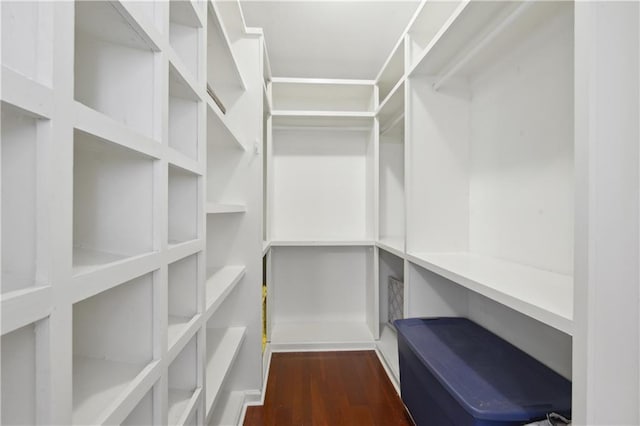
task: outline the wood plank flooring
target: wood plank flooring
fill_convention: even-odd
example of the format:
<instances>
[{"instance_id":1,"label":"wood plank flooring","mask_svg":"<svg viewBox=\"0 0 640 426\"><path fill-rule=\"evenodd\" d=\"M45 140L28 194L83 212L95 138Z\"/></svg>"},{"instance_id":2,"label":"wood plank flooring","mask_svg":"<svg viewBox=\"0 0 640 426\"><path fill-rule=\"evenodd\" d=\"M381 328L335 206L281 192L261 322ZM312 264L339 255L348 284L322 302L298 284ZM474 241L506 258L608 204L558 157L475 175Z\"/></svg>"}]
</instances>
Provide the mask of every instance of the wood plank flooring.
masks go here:
<instances>
[{"instance_id":1,"label":"wood plank flooring","mask_svg":"<svg viewBox=\"0 0 640 426\"><path fill-rule=\"evenodd\" d=\"M378 359L374 351L349 351L347 352L324 352L274 353L272 357L264 406L248 407L244 422L244 426L276 425L280 426L343 425L347 426L368 425L411 426L413 424L405 410L404 406Z\"/></svg>"}]
</instances>

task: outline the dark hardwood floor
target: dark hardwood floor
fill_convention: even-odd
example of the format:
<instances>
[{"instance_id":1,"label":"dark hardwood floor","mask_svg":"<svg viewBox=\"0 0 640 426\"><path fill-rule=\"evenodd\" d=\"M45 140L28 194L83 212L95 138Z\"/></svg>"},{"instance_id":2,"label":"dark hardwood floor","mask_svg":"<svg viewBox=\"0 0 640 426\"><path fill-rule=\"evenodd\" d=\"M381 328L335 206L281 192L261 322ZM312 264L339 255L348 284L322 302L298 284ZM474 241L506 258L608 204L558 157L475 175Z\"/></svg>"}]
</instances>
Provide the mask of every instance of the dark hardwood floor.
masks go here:
<instances>
[{"instance_id":1,"label":"dark hardwood floor","mask_svg":"<svg viewBox=\"0 0 640 426\"><path fill-rule=\"evenodd\" d=\"M352 426L363 425L413 425L400 399L373 350L372 351L275 353L272 356L264 406L248 407L244 422L244 426L273 425L283 426L338 425Z\"/></svg>"}]
</instances>

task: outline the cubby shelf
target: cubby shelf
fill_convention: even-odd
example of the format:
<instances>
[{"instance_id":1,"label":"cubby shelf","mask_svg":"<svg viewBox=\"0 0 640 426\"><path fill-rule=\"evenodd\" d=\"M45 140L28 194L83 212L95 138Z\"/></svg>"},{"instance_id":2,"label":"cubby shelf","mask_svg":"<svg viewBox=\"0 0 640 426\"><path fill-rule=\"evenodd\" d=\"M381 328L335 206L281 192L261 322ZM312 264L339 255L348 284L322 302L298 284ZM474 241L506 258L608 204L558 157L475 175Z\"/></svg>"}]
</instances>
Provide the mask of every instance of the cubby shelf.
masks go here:
<instances>
[{"instance_id":1,"label":"cubby shelf","mask_svg":"<svg viewBox=\"0 0 640 426\"><path fill-rule=\"evenodd\" d=\"M197 338L194 336L171 363L169 367L168 378L168 423L170 426L181 425L184 421L189 416L191 407L196 401L199 396L198 375L201 370L198 366L198 355Z\"/></svg>"},{"instance_id":2,"label":"cubby shelf","mask_svg":"<svg viewBox=\"0 0 640 426\"><path fill-rule=\"evenodd\" d=\"M399 82L404 79L404 67L405 63L404 46L404 37L401 37L385 64L384 64L376 81L378 86L379 92L380 104L384 104L390 95L393 94L394 88L397 88Z\"/></svg>"},{"instance_id":3,"label":"cubby shelf","mask_svg":"<svg viewBox=\"0 0 640 426\"><path fill-rule=\"evenodd\" d=\"M128 7L123 3L75 1L75 58L74 67L75 87L74 94L76 100L97 111L101 112L117 121L146 136L153 137L159 134L154 106L155 76L155 54L159 49L148 35L149 28L138 27L139 23L131 14Z\"/></svg>"},{"instance_id":4,"label":"cubby shelf","mask_svg":"<svg viewBox=\"0 0 640 426\"><path fill-rule=\"evenodd\" d=\"M197 401L200 397L201 393L200 388L193 392L189 391L173 389L169 389L168 396L168 425L171 426L184 425L193 408L197 403Z\"/></svg>"},{"instance_id":5,"label":"cubby shelf","mask_svg":"<svg viewBox=\"0 0 640 426\"><path fill-rule=\"evenodd\" d=\"M154 393L157 392L157 387L151 387L132 410L128 414L122 422L115 422L110 424L116 424L118 423L122 426L130 426L149 425L154 423L154 417L157 412L154 408Z\"/></svg>"},{"instance_id":6,"label":"cubby shelf","mask_svg":"<svg viewBox=\"0 0 640 426\"><path fill-rule=\"evenodd\" d=\"M405 256L404 243L404 239L400 237L387 237L385 238L381 238L375 243L378 247L391 253L399 257L404 258Z\"/></svg>"},{"instance_id":7,"label":"cubby shelf","mask_svg":"<svg viewBox=\"0 0 640 426\"><path fill-rule=\"evenodd\" d=\"M570 335L573 333L573 280L571 276L552 272L504 260L470 253L408 253L407 257L411 262L445 277L467 288Z\"/></svg>"},{"instance_id":8,"label":"cubby shelf","mask_svg":"<svg viewBox=\"0 0 640 426\"><path fill-rule=\"evenodd\" d=\"M238 213L242 213L246 212L246 206L239 204L227 204L211 203L207 203L206 210L206 214L217 214Z\"/></svg>"},{"instance_id":9,"label":"cubby shelf","mask_svg":"<svg viewBox=\"0 0 640 426\"><path fill-rule=\"evenodd\" d=\"M170 244L177 244L194 240L198 238L198 233L199 183L200 177L186 170L173 166L169 166L168 218L169 222L168 237Z\"/></svg>"},{"instance_id":10,"label":"cubby shelf","mask_svg":"<svg viewBox=\"0 0 640 426\"><path fill-rule=\"evenodd\" d=\"M273 123L274 128L305 127L318 128L344 128L358 130L370 129L372 125L375 112L345 112L323 111L277 111L272 111Z\"/></svg>"},{"instance_id":11,"label":"cubby shelf","mask_svg":"<svg viewBox=\"0 0 640 426\"><path fill-rule=\"evenodd\" d=\"M403 79L394 87L387 98L381 103L377 113L377 116L380 122L381 133L383 133L394 125L398 118L404 116L405 88L405 83Z\"/></svg>"},{"instance_id":12,"label":"cubby shelf","mask_svg":"<svg viewBox=\"0 0 640 426\"><path fill-rule=\"evenodd\" d=\"M50 301L52 297L52 290L51 286L41 286L37 287L31 287L20 290L13 291L0 295L0 334L8 333L48 316L51 312Z\"/></svg>"},{"instance_id":13,"label":"cubby shelf","mask_svg":"<svg viewBox=\"0 0 640 426\"><path fill-rule=\"evenodd\" d=\"M198 136L199 106L200 99L197 93L196 87L178 69L175 64L170 63L169 70L169 138L168 142L169 146L175 149L193 160L197 160L199 143Z\"/></svg>"},{"instance_id":14,"label":"cubby shelf","mask_svg":"<svg viewBox=\"0 0 640 426\"><path fill-rule=\"evenodd\" d=\"M238 354L241 345L245 337L246 327L231 327L229 328L207 328L207 334L206 338L207 346L206 357L207 355L206 370L206 399L205 403L207 419L210 418L214 407L216 403L225 380Z\"/></svg>"},{"instance_id":15,"label":"cubby shelf","mask_svg":"<svg viewBox=\"0 0 640 426\"><path fill-rule=\"evenodd\" d=\"M179 0L169 2L169 16L170 18L169 31L170 44L175 52L180 57L180 61L184 64L188 70L190 76L194 78L198 78L199 47L201 42L199 36L202 24L196 9L196 5L189 0Z\"/></svg>"},{"instance_id":16,"label":"cubby shelf","mask_svg":"<svg viewBox=\"0 0 640 426\"><path fill-rule=\"evenodd\" d=\"M1 100L6 103L14 106L42 118L50 118L53 111L53 91L48 87L28 78L17 72L3 65L2 68L2 87Z\"/></svg>"},{"instance_id":17,"label":"cubby shelf","mask_svg":"<svg viewBox=\"0 0 640 426\"><path fill-rule=\"evenodd\" d=\"M206 307L207 317L211 316L224 301L226 298L245 275L246 269L244 266L227 266L219 268L215 268L208 271L206 285Z\"/></svg>"}]
</instances>

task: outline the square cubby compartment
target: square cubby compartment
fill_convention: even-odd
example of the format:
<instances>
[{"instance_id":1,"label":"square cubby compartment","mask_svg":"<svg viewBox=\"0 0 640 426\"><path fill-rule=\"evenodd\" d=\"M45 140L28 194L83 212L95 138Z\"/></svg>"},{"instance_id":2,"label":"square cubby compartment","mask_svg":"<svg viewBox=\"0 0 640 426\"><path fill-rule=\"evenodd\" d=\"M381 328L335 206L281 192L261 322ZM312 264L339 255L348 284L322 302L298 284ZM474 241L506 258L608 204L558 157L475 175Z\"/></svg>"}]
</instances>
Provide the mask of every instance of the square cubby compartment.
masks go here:
<instances>
[{"instance_id":1,"label":"square cubby compartment","mask_svg":"<svg viewBox=\"0 0 640 426\"><path fill-rule=\"evenodd\" d=\"M53 28L54 2L24 1L0 1L1 17L2 65L29 79L34 80L46 86L51 86L53 63Z\"/></svg>"},{"instance_id":2,"label":"square cubby compartment","mask_svg":"<svg viewBox=\"0 0 640 426\"><path fill-rule=\"evenodd\" d=\"M154 401L155 393L158 392L157 385L150 389L121 424L121 426L145 426L157 424L159 423L155 415L155 406Z\"/></svg>"},{"instance_id":3,"label":"square cubby compartment","mask_svg":"<svg viewBox=\"0 0 640 426\"><path fill-rule=\"evenodd\" d=\"M128 14L123 5L117 2L97 1L75 1L75 61L74 65L75 91L75 99L89 107L106 115L139 133L152 138L159 135L158 122L155 115L159 109L155 101L158 90L155 77L155 47L146 39L141 36L144 32Z\"/></svg>"},{"instance_id":4,"label":"square cubby compartment","mask_svg":"<svg viewBox=\"0 0 640 426\"><path fill-rule=\"evenodd\" d=\"M45 209L40 196L43 192L44 178L41 174L43 167L43 149L49 140L50 121L37 118L2 102L1 107L1 199L2 233L2 273L1 290L2 294L47 283L44 271L40 271L38 265L43 261L44 252L38 248L39 233L44 231L43 224L39 224L37 212Z\"/></svg>"},{"instance_id":5,"label":"square cubby compartment","mask_svg":"<svg viewBox=\"0 0 640 426\"><path fill-rule=\"evenodd\" d=\"M149 273L76 303L73 306L73 424L83 425L99 423L107 413L103 412L117 399L129 391L133 381L153 359L153 345L154 337L153 310L154 278L153 273Z\"/></svg>"},{"instance_id":6,"label":"square cubby compartment","mask_svg":"<svg viewBox=\"0 0 640 426\"><path fill-rule=\"evenodd\" d=\"M198 154L198 108L199 98L174 67L170 64L169 69L169 146L189 157L197 160Z\"/></svg>"},{"instance_id":7,"label":"square cubby compartment","mask_svg":"<svg viewBox=\"0 0 640 426\"><path fill-rule=\"evenodd\" d=\"M190 413L188 411L195 393L198 386L198 361L197 336L194 336L170 365L168 377L168 424L171 426L181 424Z\"/></svg>"},{"instance_id":8,"label":"square cubby compartment","mask_svg":"<svg viewBox=\"0 0 640 426\"><path fill-rule=\"evenodd\" d=\"M50 424L48 408L49 382L48 372L49 352L48 346L49 332L49 319L44 319L10 332L1 337L1 401L2 409L0 419L0 423L4 425L19 425Z\"/></svg>"},{"instance_id":9,"label":"square cubby compartment","mask_svg":"<svg viewBox=\"0 0 640 426\"><path fill-rule=\"evenodd\" d=\"M142 154L98 138L89 134L76 130L74 134L74 188L73 211L73 242L74 246L73 263L75 273L86 272L97 267L129 257L153 251L153 241L154 160Z\"/></svg>"},{"instance_id":10,"label":"square cubby compartment","mask_svg":"<svg viewBox=\"0 0 640 426\"><path fill-rule=\"evenodd\" d=\"M199 255L195 254L172 263L168 267L168 344L170 349L173 345L186 330L189 323L197 313L198 261L199 263Z\"/></svg>"},{"instance_id":11,"label":"square cubby compartment","mask_svg":"<svg viewBox=\"0 0 640 426\"><path fill-rule=\"evenodd\" d=\"M200 41L199 37L201 25L194 7L196 3L189 1L170 1L170 25L169 29L170 43L172 47L193 77L199 79L198 70L198 52L202 42Z\"/></svg>"},{"instance_id":12,"label":"square cubby compartment","mask_svg":"<svg viewBox=\"0 0 640 426\"><path fill-rule=\"evenodd\" d=\"M178 167L169 166L168 199L168 219L169 225L168 234L169 246L196 239L198 236L198 198L199 176Z\"/></svg>"}]
</instances>

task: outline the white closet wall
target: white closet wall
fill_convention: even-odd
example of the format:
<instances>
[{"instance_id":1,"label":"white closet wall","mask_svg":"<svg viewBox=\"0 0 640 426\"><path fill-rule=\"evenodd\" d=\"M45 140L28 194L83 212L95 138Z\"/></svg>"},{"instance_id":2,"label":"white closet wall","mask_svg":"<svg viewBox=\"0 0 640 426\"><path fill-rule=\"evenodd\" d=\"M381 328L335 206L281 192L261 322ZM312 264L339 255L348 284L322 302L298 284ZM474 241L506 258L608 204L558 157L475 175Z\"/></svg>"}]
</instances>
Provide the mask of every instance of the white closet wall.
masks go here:
<instances>
[{"instance_id":1,"label":"white closet wall","mask_svg":"<svg viewBox=\"0 0 640 426\"><path fill-rule=\"evenodd\" d=\"M258 58L263 41L260 34L245 29L238 2L223 6L209 1L134 2L7 2L1 4L2 26L2 279L1 284L2 340L0 421L4 424L237 424L248 392L261 388L260 319L249 301L260 298L260 153L254 150L262 134L262 71ZM223 103L217 106L207 89ZM226 157L228 144L236 151Z\"/></svg>"}]
</instances>

